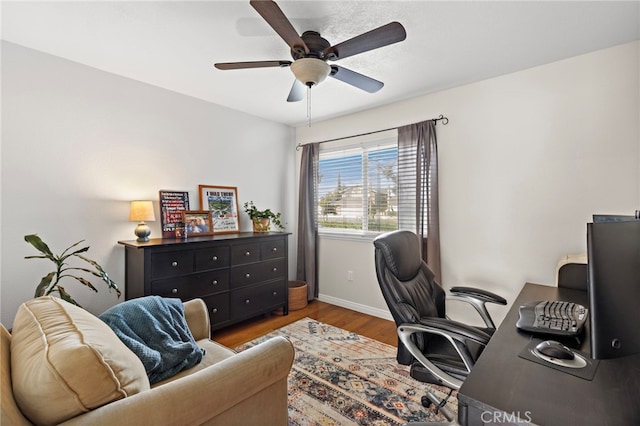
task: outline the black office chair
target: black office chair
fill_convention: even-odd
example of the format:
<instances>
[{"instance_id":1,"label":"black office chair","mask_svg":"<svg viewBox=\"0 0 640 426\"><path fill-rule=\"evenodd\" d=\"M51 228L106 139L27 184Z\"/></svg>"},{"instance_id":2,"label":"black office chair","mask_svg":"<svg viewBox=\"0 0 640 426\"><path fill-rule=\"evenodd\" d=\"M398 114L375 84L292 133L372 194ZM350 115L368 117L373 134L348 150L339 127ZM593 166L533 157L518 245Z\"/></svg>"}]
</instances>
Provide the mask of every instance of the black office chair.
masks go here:
<instances>
[{"instance_id":1,"label":"black office chair","mask_svg":"<svg viewBox=\"0 0 640 426\"><path fill-rule=\"evenodd\" d=\"M397 361L401 364L411 366L410 376L420 381L449 387L452 392L459 389L495 330L495 326L485 306L487 302L506 305L506 299L487 291L466 287L453 287L448 298L470 303L482 317L487 327L483 328L474 327L448 319L445 312L445 291L435 279L433 273L421 258L419 237L410 231L399 230L380 235L374 240L376 273L383 295L398 328L398 340ZM444 406L448 397L441 401L429 391L421 401L426 408L432 403L452 422L454 414Z\"/></svg>"}]
</instances>

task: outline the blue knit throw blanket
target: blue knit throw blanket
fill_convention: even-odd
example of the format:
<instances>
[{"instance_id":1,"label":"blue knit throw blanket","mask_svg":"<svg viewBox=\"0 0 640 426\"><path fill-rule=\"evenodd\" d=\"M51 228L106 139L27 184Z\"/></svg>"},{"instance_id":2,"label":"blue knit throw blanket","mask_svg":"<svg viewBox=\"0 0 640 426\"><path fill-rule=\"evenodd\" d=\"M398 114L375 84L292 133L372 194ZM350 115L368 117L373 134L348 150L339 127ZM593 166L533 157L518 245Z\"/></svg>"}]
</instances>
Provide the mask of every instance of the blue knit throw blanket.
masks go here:
<instances>
[{"instance_id":1,"label":"blue knit throw blanket","mask_svg":"<svg viewBox=\"0 0 640 426\"><path fill-rule=\"evenodd\" d=\"M114 306L100 315L100 319L112 328L123 343L139 357L143 364L151 384L159 382L195 365L201 361L205 350L198 347L186 323L183 305L180 299L164 298L157 296L148 296L126 301Z\"/></svg>"}]
</instances>

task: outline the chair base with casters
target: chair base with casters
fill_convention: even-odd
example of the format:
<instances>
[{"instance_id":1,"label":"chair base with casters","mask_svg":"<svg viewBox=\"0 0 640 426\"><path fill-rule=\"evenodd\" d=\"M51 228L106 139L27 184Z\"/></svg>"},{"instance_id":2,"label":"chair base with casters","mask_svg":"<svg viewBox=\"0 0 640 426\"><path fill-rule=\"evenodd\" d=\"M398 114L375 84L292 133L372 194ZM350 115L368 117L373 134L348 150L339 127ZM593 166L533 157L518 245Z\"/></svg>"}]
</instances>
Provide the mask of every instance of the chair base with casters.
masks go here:
<instances>
[{"instance_id":1,"label":"chair base with casters","mask_svg":"<svg viewBox=\"0 0 640 426\"><path fill-rule=\"evenodd\" d=\"M443 401L430 391L422 400L425 407L432 405L453 424L455 415L444 405L454 390L458 390L495 331L495 325L486 307L486 303L507 304L505 299L486 290L470 287L452 287L450 297L436 280L433 273L421 257L419 237L410 231L399 230L380 235L374 240L376 273L381 290L398 329L398 345L397 362L411 366L410 375L418 381L448 387L451 391ZM484 321L486 328L475 327L448 319L445 310L446 299L460 301L470 304Z\"/></svg>"}]
</instances>

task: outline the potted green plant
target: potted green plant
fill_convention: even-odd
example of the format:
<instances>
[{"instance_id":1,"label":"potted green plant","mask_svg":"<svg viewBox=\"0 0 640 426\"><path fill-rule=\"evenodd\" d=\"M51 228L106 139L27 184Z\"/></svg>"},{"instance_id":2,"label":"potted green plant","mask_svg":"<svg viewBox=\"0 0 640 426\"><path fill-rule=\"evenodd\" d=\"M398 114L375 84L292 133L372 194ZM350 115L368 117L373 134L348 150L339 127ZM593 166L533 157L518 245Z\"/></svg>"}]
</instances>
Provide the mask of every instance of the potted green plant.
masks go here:
<instances>
[{"instance_id":1,"label":"potted green plant","mask_svg":"<svg viewBox=\"0 0 640 426\"><path fill-rule=\"evenodd\" d=\"M83 272L97 277L106 283L110 291L114 289L119 299L121 292L115 283L98 263L82 255L89 250L89 246L73 249L85 240L80 240L66 249L59 255L55 255L37 234L33 234L24 236L25 241L30 244L39 251L42 255L26 256L25 259L48 259L55 263L56 267L55 271L49 273L42 278L35 291L34 297L45 296L55 292L59 294L60 298L75 305L80 306L78 302L60 285L60 279L65 278L74 279L87 287L91 290L97 293L98 289L93 286L90 281L81 276L73 275L72 271ZM90 267L69 266L68 261L73 258L78 258L92 266Z\"/></svg>"},{"instance_id":2,"label":"potted green plant","mask_svg":"<svg viewBox=\"0 0 640 426\"><path fill-rule=\"evenodd\" d=\"M269 232L271 223L279 230L283 230L284 226L281 222L281 213L273 213L270 209L258 210L252 201L244 203L244 210L252 220L253 224L254 232Z\"/></svg>"}]
</instances>

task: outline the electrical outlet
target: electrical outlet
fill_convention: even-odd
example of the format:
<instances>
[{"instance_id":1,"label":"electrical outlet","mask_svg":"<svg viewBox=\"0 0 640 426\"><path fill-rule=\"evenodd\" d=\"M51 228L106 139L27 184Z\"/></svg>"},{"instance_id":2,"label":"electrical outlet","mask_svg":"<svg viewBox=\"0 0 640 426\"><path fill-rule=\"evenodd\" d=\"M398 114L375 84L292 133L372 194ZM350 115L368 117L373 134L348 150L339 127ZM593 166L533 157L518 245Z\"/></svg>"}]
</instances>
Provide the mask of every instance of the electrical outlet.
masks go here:
<instances>
[{"instance_id":1,"label":"electrical outlet","mask_svg":"<svg viewBox=\"0 0 640 426\"><path fill-rule=\"evenodd\" d=\"M353 279L353 271L349 270L348 272L347 270L347 280L349 281L353 281L354 277Z\"/></svg>"}]
</instances>

